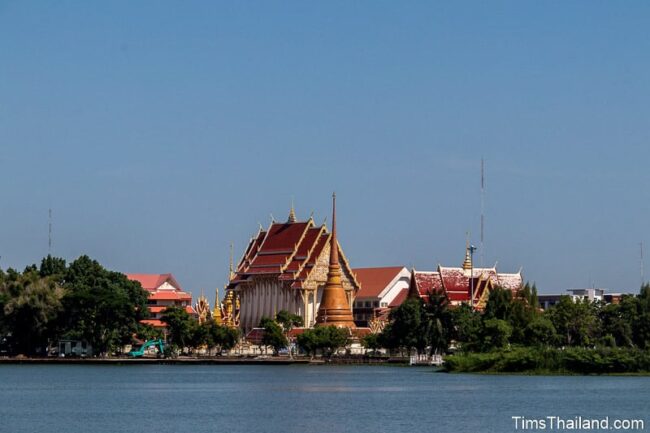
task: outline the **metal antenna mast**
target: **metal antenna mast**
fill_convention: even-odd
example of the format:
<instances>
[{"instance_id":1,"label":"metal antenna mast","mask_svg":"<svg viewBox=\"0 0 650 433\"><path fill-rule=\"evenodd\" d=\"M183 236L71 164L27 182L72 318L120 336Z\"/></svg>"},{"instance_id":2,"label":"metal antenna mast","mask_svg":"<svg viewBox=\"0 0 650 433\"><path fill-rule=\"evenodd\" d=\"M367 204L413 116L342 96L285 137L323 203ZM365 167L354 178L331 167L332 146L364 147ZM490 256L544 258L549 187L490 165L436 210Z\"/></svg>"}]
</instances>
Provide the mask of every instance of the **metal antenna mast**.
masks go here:
<instances>
[{"instance_id":1,"label":"metal antenna mast","mask_svg":"<svg viewBox=\"0 0 650 433\"><path fill-rule=\"evenodd\" d=\"M483 242L484 238L483 239L483 235L485 228L485 163L482 157L481 160L481 267L483 267L483 260L485 252L485 246Z\"/></svg>"},{"instance_id":2,"label":"metal antenna mast","mask_svg":"<svg viewBox=\"0 0 650 433\"><path fill-rule=\"evenodd\" d=\"M641 286L645 285L644 284L644 259L643 242L640 242L640 270Z\"/></svg>"},{"instance_id":3,"label":"metal antenna mast","mask_svg":"<svg viewBox=\"0 0 650 433\"><path fill-rule=\"evenodd\" d=\"M48 222L49 220L48 229L48 255L51 255L52 249L52 210L51 207L48 211Z\"/></svg>"}]
</instances>

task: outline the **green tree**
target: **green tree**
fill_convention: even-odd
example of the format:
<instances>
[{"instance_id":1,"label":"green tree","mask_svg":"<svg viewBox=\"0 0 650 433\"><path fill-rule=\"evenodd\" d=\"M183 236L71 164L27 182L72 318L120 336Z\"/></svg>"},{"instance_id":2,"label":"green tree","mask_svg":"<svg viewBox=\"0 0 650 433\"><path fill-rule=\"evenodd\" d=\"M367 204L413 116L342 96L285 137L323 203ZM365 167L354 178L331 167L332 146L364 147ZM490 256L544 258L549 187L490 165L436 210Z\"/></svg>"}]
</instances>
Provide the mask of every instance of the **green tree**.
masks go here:
<instances>
[{"instance_id":1,"label":"green tree","mask_svg":"<svg viewBox=\"0 0 650 433\"><path fill-rule=\"evenodd\" d=\"M409 350L414 349L420 354L427 347L427 335L425 331L425 327L422 303L421 299L407 299L398 307L390 312L391 326L386 330L391 333L389 338L399 346Z\"/></svg>"},{"instance_id":2,"label":"green tree","mask_svg":"<svg viewBox=\"0 0 650 433\"><path fill-rule=\"evenodd\" d=\"M278 324L280 324L285 332L290 332L294 327L298 327L303 326L303 319L301 316L291 313L286 310L282 310L278 312L275 319Z\"/></svg>"},{"instance_id":3,"label":"green tree","mask_svg":"<svg viewBox=\"0 0 650 433\"><path fill-rule=\"evenodd\" d=\"M148 312L146 305L148 294L138 283L127 279L123 274L106 270L96 261L82 255L67 268L65 279L66 293L62 301L65 311L64 320L61 324L61 331L66 337L87 340L96 352L107 352L131 341L131 336L138 330L138 322L147 316Z\"/></svg>"},{"instance_id":4,"label":"green tree","mask_svg":"<svg viewBox=\"0 0 650 433\"><path fill-rule=\"evenodd\" d=\"M507 319L513 330L511 340L513 343L524 344L526 340L525 331L528 325L536 319L539 315L537 308L537 303L536 288L526 283L522 289L516 292L512 299Z\"/></svg>"},{"instance_id":5,"label":"green tree","mask_svg":"<svg viewBox=\"0 0 650 433\"><path fill-rule=\"evenodd\" d=\"M263 345L272 347L275 355L278 355L280 349L284 348L288 345L288 341L283 331L283 328L274 320L269 318L263 317L260 322L260 327L264 328L264 334L262 338L262 343Z\"/></svg>"},{"instance_id":6,"label":"green tree","mask_svg":"<svg viewBox=\"0 0 650 433\"><path fill-rule=\"evenodd\" d=\"M313 357L319 349L325 357L331 357L337 350L346 346L348 342L349 332L348 328L338 328L334 326L319 326L312 329L307 329L297 337L298 346Z\"/></svg>"},{"instance_id":7,"label":"green tree","mask_svg":"<svg viewBox=\"0 0 650 433\"><path fill-rule=\"evenodd\" d=\"M313 358L316 354L317 350L319 347L318 337L316 333L313 329L307 329L296 337L296 341L298 346L310 356Z\"/></svg>"},{"instance_id":8,"label":"green tree","mask_svg":"<svg viewBox=\"0 0 650 433\"><path fill-rule=\"evenodd\" d=\"M440 292L433 292L429 294L427 302L422 306L423 312L422 322L425 336L425 340L432 353L443 353L447 351L451 342L453 331L453 318L449 308L448 300L445 294Z\"/></svg>"},{"instance_id":9,"label":"green tree","mask_svg":"<svg viewBox=\"0 0 650 433\"><path fill-rule=\"evenodd\" d=\"M595 304L586 300L574 302L569 296L562 296L558 302L546 312L546 316L550 319L558 333L558 339L560 344L571 346L586 346L595 343L599 331L598 327L599 323Z\"/></svg>"},{"instance_id":10,"label":"green tree","mask_svg":"<svg viewBox=\"0 0 650 433\"><path fill-rule=\"evenodd\" d=\"M499 287L494 287L489 293L488 300L485 307L484 316L487 319L497 319L509 321L513 303L512 292L513 291Z\"/></svg>"},{"instance_id":11,"label":"green tree","mask_svg":"<svg viewBox=\"0 0 650 433\"><path fill-rule=\"evenodd\" d=\"M46 354L48 341L54 337L56 329L56 320L62 311L62 299L66 291L50 277L43 278L33 267L27 267L25 274L10 273L9 278L4 279L0 285L0 303L2 307L0 318L0 326L5 334L11 334L18 353L29 355L38 354Z\"/></svg>"},{"instance_id":12,"label":"green tree","mask_svg":"<svg viewBox=\"0 0 650 433\"><path fill-rule=\"evenodd\" d=\"M376 353L378 349L382 347L380 343L380 338L379 334L370 333L364 336L361 341L362 346L366 349L370 350L374 353Z\"/></svg>"},{"instance_id":13,"label":"green tree","mask_svg":"<svg viewBox=\"0 0 650 433\"><path fill-rule=\"evenodd\" d=\"M317 340L320 348L325 356L330 357L339 349L344 347L347 345L349 338L349 330L346 328L340 328L333 326L321 326L314 329L317 334Z\"/></svg>"},{"instance_id":14,"label":"green tree","mask_svg":"<svg viewBox=\"0 0 650 433\"><path fill-rule=\"evenodd\" d=\"M529 323L524 330L524 343L529 346L546 346L553 345L557 338L557 333L551 321L543 317L537 317Z\"/></svg>"},{"instance_id":15,"label":"green tree","mask_svg":"<svg viewBox=\"0 0 650 433\"><path fill-rule=\"evenodd\" d=\"M161 321L165 323L167 328L168 341L173 345L180 349L191 346L196 343L197 339L196 327L195 325L196 321L191 317L183 307L171 306L164 310ZM202 334L197 337L200 338L204 338Z\"/></svg>"},{"instance_id":16,"label":"green tree","mask_svg":"<svg viewBox=\"0 0 650 433\"><path fill-rule=\"evenodd\" d=\"M509 339L512 334L512 327L507 321L494 318L484 320L483 327L483 341L487 350L494 348L501 348L506 347L509 343Z\"/></svg>"},{"instance_id":17,"label":"green tree","mask_svg":"<svg viewBox=\"0 0 650 433\"><path fill-rule=\"evenodd\" d=\"M601 334L606 337L608 346L612 345L620 347L629 347L633 345L633 333L632 328L634 321L625 316L625 309L630 306L628 301L622 301L626 303L604 305L600 308L599 315L601 326Z\"/></svg>"},{"instance_id":18,"label":"green tree","mask_svg":"<svg viewBox=\"0 0 650 433\"><path fill-rule=\"evenodd\" d=\"M453 324L452 337L462 351L480 350L481 343L482 322L480 313L474 310L467 304L463 304L451 310L452 322Z\"/></svg>"},{"instance_id":19,"label":"green tree","mask_svg":"<svg viewBox=\"0 0 650 433\"><path fill-rule=\"evenodd\" d=\"M65 276L67 271L65 259L61 258L54 257L48 254L48 256L42 259L39 271L41 277L51 277L49 276L57 277L58 280L62 280Z\"/></svg>"},{"instance_id":20,"label":"green tree","mask_svg":"<svg viewBox=\"0 0 650 433\"><path fill-rule=\"evenodd\" d=\"M290 339L289 334L294 327L298 327L303 326L303 319L301 316L291 313L286 310L281 310L276 316L276 322L280 324L283 329L288 342ZM290 357L294 357L291 348L289 352Z\"/></svg>"}]
</instances>

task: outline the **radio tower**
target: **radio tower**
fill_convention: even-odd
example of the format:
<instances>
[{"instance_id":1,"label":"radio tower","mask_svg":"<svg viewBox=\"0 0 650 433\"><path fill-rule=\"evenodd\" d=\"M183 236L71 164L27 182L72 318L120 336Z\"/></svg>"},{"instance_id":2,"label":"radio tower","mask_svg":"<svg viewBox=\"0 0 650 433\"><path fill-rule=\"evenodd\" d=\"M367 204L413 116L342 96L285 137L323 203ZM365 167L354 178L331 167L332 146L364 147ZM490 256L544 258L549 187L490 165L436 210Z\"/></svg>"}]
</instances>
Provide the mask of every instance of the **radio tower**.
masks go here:
<instances>
[{"instance_id":1,"label":"radio tower","mask_svg":"<svg viewBox=\"0 0 650 433\"><path fill-rule=\"evenodd\" d=\"M52 210L51 207L48 211L48 222L49 220L48 229L48 255L51 255L52 251Z\"/></svg>"},{"instance_id":2,"label":"radio tower","mask_svg":"<svg viewBox=\"0 0 650 433\"><path fill-rule=\"evenodd\" d=\"M643 246L643 242L640 242L640 270L641 286L643 286L645 282L644 281L644 263Z\"/></svg>"},{"instance_id":3,"label":"radio tower","mask_svg":"<svg viewBox=\"0 0 650 433\"><path fill-rule=\"evenodd\" d=\"M485 229L485 166L483 158L481 158L481 267L483 267L483 260L485 252L485 247L483 243L483 232Z\"/></svg>"}]
</instances>

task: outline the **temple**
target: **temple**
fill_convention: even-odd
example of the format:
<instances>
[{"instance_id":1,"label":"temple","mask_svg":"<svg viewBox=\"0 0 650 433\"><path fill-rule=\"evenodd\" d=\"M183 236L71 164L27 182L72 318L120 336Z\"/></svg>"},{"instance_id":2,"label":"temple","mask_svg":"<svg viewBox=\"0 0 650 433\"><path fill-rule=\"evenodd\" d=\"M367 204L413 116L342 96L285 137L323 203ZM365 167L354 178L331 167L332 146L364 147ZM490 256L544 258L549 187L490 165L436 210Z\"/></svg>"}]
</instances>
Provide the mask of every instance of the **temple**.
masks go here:
<instances>
[{"instance_id":1,"label":"temple","mask_svg":"<svg viewBox=\"0 0 650 433\"><path fill-rule=\"evenodd\" d=\"M499 287L517 292L523 285L523 278L521 272L513 273L501 273L497 271L496 266L489 268L477 268L473 266L470 251L468 245L465 258L462 267L448 267L438 266L437 271L431 272L416 271L414 268L411 272L411 282L408 289L403 289L402 298L411 297L418 297L426 299L430 293L444 293L452 306L464 303L470 304L476 309L481 310L485 307L490 291L495 287Z\"/></svg>"},{"instance_id":2,"label":"temple","mask_svg":"<svg viewBox=\"0 0 650 433\"><path fill-rule=\"evenodd\" d=\"M334 297L325 294L326 309L320 317L321 323L333 324L334 318L340 318L346 324L353 327L351 306L359 289L359 285L339 244L334 233L329 233L325 225L317 226L311 217L306 221L299 221L292 206L286 222L272 222L267 229L261 229L250 241L227 286L227 297L230 293L240 303L238 314L240 327L247 331L258 325L262 317L272 317L282 309L301 316L307 328L315 325L324 291L334 288ZM332 269L331 260L334 258L337 262ZM344 311L347 307L348 318Z\"/></svg>"}]
</instances>

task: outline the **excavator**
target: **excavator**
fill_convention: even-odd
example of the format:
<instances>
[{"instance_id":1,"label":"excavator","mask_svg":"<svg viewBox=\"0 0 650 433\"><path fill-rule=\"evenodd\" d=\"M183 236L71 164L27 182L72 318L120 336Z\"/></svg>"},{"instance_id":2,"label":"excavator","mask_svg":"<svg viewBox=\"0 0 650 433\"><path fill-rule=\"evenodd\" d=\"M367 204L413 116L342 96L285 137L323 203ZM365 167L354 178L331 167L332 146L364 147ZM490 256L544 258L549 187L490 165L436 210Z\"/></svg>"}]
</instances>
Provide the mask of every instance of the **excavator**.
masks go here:
<instances>
[{"instance_id":1,"label":"excavator","mask_svg":"<svg viewBox=\"0 0 650 433\"><path fill-rule=\"evenodd\" d=\"M164 353L164 342L160 339L155 340L149 340L144 343L139 349L135 350L131 350L128 354L132 357L142 357L148 348L153 346L158 348L158 357L162 357Z\"/></svg>"}]
</instances>

